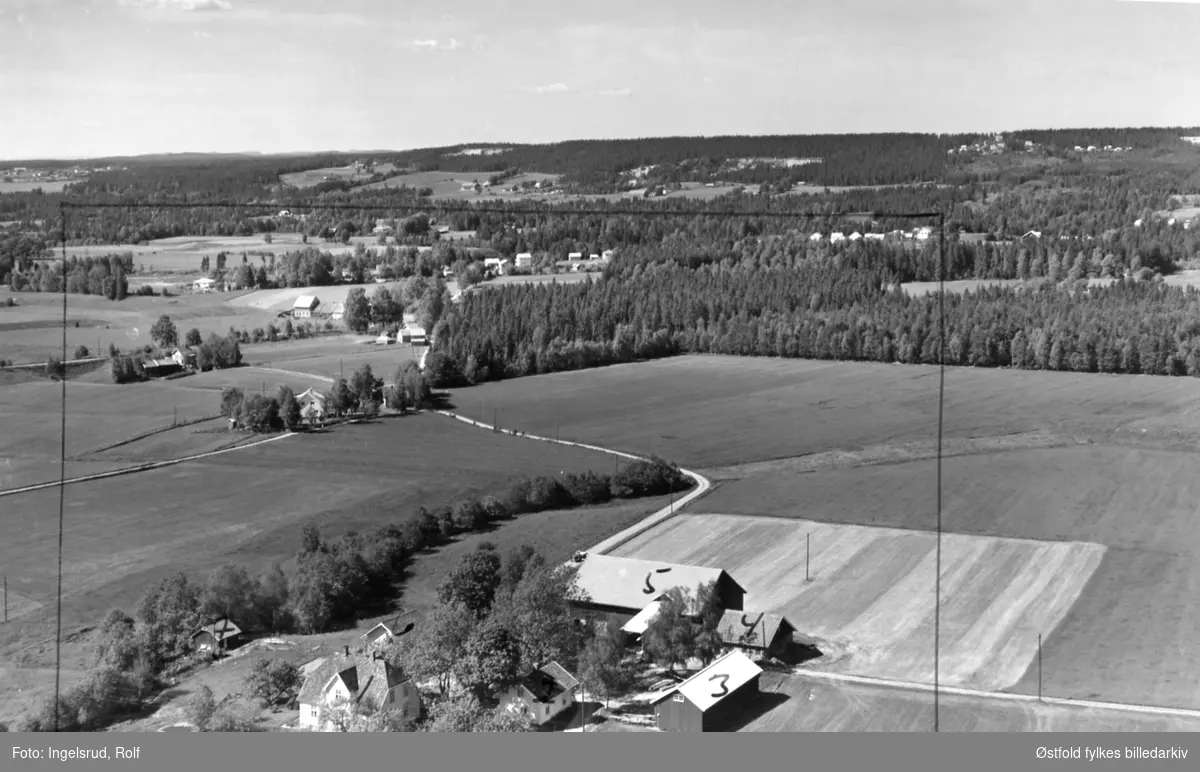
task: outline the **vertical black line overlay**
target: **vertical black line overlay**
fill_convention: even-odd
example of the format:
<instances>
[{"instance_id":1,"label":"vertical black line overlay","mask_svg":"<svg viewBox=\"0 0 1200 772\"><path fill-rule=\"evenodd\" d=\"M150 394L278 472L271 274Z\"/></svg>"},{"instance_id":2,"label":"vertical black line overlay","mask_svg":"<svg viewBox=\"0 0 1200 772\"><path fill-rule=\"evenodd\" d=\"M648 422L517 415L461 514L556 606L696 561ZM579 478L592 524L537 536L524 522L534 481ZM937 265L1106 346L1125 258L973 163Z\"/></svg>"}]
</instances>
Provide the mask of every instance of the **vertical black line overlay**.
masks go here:
<instances>
[{"instance_id":1,"label":"vertical black line overlay","mask_svg":"<svg viewBox=\"0 0 1200 772\"><path fill-rule=\"evenodd\" d=\"M61 387L60 481L59 490L56 611L54 732L58 732L60 728L60 693L62 624L62 600L64 525L66 474L65 466L66 456L66 427L67 347L68 277L66 244L67 236L65 202L60 202L60 229L62 262L61 283L63 308L62 349L58 371Z\"/></svg>"},{"instance_id":2,"label":"vertical black line overlay","mask_svg":"<svg viewBox=\"0 0 1200 772\"><path fill-rule=\"evenodd\" d=\"M756 211L677 209L669 210L646 210L612 207L555 209L548 206L500 207L476 204L363 204L305 201L290 203L244 203L215 201L204 203L158 203L72 202L63 200L59 202L62 258L63 330L61 371L62 404L57 589L57 626L55 642L55 731L59 731L59 708L62 628L62 561L64 536L66 435L67 288L66 209L174 209L215 208L235 210L274 211L281 206L290 209L377 211L393 213L442 213L465 212L501 215L629 216L642 217L704 216L721 218L834 219L856 215L905 220L936 219L939 225L938 265L939 366L936 467L936 514L934 648L934 732L940 732L940 603L942 548L942 477L946 346L945 295L945 212L915 212L899 213L850 211L829 213L813 211Z\"/></svg>"}]
</instances>

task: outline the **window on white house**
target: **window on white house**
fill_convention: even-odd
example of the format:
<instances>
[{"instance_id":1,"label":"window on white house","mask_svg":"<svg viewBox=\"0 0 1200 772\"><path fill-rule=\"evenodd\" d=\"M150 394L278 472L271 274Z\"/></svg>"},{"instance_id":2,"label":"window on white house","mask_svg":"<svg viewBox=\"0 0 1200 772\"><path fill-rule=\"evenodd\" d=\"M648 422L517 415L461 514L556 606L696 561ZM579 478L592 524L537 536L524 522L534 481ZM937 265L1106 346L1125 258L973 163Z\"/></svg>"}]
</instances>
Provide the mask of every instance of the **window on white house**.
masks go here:
<instances>
[{"instance_id":1,"label":"window on white house","mask_svg":"<svg viewBox=\"0 0 1200 772\"><path fill-rule=\"evenodd\" d=\"M684 702L684 698L682 694L678 693L676 693L673 697L673 701L676 702Z\"/></svg>"}]
</instances>

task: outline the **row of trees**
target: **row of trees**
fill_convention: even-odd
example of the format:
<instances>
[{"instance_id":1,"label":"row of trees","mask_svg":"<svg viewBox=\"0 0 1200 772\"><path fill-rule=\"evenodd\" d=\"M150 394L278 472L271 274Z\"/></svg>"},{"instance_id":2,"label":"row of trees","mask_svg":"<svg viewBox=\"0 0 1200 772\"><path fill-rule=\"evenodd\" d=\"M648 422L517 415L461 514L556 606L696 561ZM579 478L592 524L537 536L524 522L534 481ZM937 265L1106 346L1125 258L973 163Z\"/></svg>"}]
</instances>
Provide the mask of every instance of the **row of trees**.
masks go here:
<instances>
[{"instance_id":1,"label":"row of trees","mask_svg":"<svg viewBox=\"0 0 1200 772\"><path fill-rule=\"evenodd\" d=\"M14 265L8 274L8 286L13 291L61 293L65 282L67 293L102 296L112 300L123 300L129 293L127 276L132 270L132 260L113 255L106 258L68 258L64 275L63 262L27 259L24 268L18 271Z\"/></svg>"},{"instance_id":2,"label":"row of trees","mask_svg":"<svg viewBox=\"0 0 1200 772\"><path fill-rule=\"evenodd\" d=\"M409 559L423 549L438 547L459 534L482 530L492 524L528 513L601 503L610 499L652 496L685 490L693 484L675 465L660 459L632 462L613 476L590 473L552 477L534 477L515 481L506 491L473 499L469 498L431 510L423 507L401 523L383 526L370 535L351 533L334 542L324 542L314 528L306 528L292 581L291 620L301 632L321 632L350 617L358 610L376 607L390 596L395 582Z\"/></svg>"}]
</instances>

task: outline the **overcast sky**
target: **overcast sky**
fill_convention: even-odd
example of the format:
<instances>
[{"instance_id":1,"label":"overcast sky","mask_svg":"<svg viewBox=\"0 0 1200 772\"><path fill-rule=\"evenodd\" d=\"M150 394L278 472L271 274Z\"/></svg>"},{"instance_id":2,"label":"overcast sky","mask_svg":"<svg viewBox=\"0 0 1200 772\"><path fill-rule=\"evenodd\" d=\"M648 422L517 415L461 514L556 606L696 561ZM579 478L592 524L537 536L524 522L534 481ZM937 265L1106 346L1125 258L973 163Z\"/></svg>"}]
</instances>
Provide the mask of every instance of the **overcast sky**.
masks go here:
<instances>
[{"instance_id":1,"label":"overcast sky","mask_svg":"<svg viewBox=\"0 0 1200 772\"><path fill-rule=\"evenodd\" d=\"M67 157L190 151L397 149L481 141L543 142L577 138L686 135L895 131L951 132L1082 126L1200 125L1200 2L1139 0L627 0L458 0L451 2L364 0L0 0L0 158Z\"/></svg>"}]
</instances>

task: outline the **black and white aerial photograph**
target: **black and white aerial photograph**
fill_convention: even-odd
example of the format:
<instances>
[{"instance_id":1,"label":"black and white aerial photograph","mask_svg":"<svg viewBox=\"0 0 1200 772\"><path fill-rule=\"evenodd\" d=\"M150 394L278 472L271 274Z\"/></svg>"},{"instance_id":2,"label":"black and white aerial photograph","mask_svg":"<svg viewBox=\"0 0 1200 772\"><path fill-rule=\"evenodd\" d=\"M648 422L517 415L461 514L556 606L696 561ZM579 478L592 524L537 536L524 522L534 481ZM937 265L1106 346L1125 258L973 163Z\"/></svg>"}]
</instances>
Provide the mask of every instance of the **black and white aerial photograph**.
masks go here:
<instances>
[{"instance_id":1,"label":"black and white aerial photograph","mask_svg":"<svg viewBox=\"0 0 1200 772\"><path fill-rule=\"evenodd\" d=\"M178 767L132 733L1095 733L1109 743L1037 740L1012 761L1121 758L1131 768L1174 769L1188 749L1160 734L1200 732L1200 0L460 0L0 0L0 727L13 741L0 760L18 770ZM37 733L78 733L67 746Z\"/></svg>"}]
</instances>

